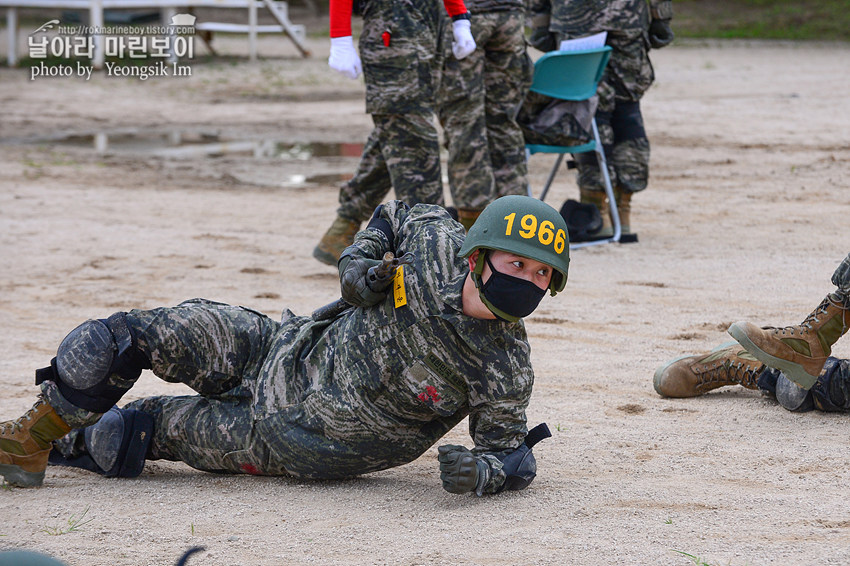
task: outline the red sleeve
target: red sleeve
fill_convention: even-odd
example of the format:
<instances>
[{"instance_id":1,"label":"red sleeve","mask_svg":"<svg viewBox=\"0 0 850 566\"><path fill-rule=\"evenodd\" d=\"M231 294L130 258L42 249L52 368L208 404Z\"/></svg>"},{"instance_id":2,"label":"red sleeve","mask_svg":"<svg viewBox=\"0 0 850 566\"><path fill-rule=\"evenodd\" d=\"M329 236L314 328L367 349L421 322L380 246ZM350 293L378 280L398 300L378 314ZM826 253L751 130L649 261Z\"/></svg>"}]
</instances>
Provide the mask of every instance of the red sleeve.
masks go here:
<instances>
[{"instance_id":1,"label":"red sleeve","mask_svg":"<svg viewBox=\"0 0 850 566\"><path fill-rule=\"evenodd\" d=\"M352 13L352 0L330 0L329 4L330 38L344 37L352 35L351 21ZM462 2L462 0L445 0L448 1Z\"/></svg>"},{"instance_id":2,"label":"red sleeve","mask_svg":"<svg viewBox=\"0 0 850 566\"><path fill-rule=\"evenodd\" d=\"M447 12L450 17L466 13L468 11L465 5L463 0L443 0L444 5Z\"/></svg>"}]
</instances>

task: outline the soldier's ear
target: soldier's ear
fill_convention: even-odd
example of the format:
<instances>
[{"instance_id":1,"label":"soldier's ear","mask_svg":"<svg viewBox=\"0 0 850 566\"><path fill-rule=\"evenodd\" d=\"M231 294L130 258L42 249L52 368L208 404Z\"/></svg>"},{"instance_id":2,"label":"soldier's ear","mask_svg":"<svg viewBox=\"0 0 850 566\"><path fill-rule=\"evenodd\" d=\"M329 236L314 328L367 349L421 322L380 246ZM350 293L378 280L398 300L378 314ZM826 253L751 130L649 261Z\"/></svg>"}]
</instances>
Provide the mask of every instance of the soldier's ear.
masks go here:
<instances>
[{"instance_id":1,"label":"soldier's ear","mask_svg":"<svg viewBox=\"0 0 850 566\"><path fill-rule=\"evenodd\" d=\"M474 271L477 260L480 253L480 249L477 249L471 253L467 258L470 271Z\"/></svg>"}]
</instances>

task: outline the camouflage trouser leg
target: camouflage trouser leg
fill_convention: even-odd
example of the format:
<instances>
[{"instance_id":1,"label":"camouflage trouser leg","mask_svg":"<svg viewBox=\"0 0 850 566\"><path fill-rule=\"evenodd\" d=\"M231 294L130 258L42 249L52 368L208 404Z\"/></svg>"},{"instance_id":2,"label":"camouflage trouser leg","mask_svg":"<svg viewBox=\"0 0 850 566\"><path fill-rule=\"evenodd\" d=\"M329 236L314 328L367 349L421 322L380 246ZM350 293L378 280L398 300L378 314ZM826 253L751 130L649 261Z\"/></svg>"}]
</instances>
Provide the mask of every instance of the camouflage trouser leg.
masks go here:
<instances>
[{"instance_id":1,"label":"camouflage trouser leg","mask_svg":"<svg viewBox=\"0 0 850 566\"><path fill-rule=\"evenodd\" d=\"M411 207L418 203L443 204L443 194L440 170L440 161L438 137L431 113L412 112L406 115L380 114L373 115L381 152L397 199L402 200Z\"/></svg>"},{"instance_id":2,"label":"camouflage trouser leg","mask_svg":"<svg viewBox=\"0 0 850 566\"><path fill-rule=\"evenodd\" d=\"M165 381L185 383L202 396L155 396L132 402L126 407L143 411L154 416L154 437L149 450L150 459L178 460L200 470L251 473L262 473L268 458L265 444L256 437L251 406L255 383L280 323L252 310L193 299L175 307L127 313L127 320L139 343L151 359L153 373Z\"/></svg>"},{"instance_id":3,"label":"camouflage trouser leg","mask_svg":"<svg viewBox=\"0 0 850 566\"><path fill-rule=\"evenodd\" d=\"M339 195L340 206L337 211L338 215L349 220L362 222L370 218L375 208L384 201L392 186L389 173L380 148L378 130L373 129L365 145L355 175L341 187Z\"/></svg>"},{"instance_id":4,"label":"camouflage trouser leg","mask_svg":"<svg viewBox=\"0 0 850 566\"><path fill-rule=\"evenodd\" d=\"M479 47L471 55L460 61L448 53L445 58L438 96L439 117L444 129L449 152L448 167L451 194L455 205L460 209L481 210L495 198L509 194L526 194L527 172L523 135L515 119L531 80L532 64L526 52L522 13L517 11L476 14L472 21L472 33ZM451 40L444 41L450 47Z\"/></svg>"},{"instance_id":5,"label":"camouflage trouser leg","mask_svg":"<svg viewBox=\"0 0 850 566\"><path fill-rule=\"evenodd\" d=\"M648 56L648 47L643 38L622 42L609 37L609 42L614 49L597 92L599 99L596 117L613 187L622 191L634 193L645 189L648 184L650 147L645 131L639 103L643 95L654 79L654 71ZM590 190L605 190L597 162L595 152L576 155L578 167L580 188Z\"/></svg>"},{"instance_id":6,"label":"camouflage trouser leg","mask_svg":"<svg viewBox=\"0 0 850 566\"><path fill-rule=\"evenodd\" d=\"M645 133L639 102L616 101L611 110L603 110L600 96L600 106L596 114L597 123L607 162L612 186L622 191L634 193L645 189L648 183L649 169L650 145ZM600 172L596 154L591 152L576 155L579 188L600 191L604 190L604 182Z\"/></svg>"},{"instance_id":7,"label":"camouflage trouser leg","mask_svg":"<svg viewBox=\"0 0 850 566\"><path fill-rule=\"evenodd\" d=\"M487 133L496 190L496 197L527 194L527 164L523 134L515 119L532 79L533 65L526 51L523 12L501 12L497 14L502 22L487 45L485 71Z\"/></svg>"}]
</instances>

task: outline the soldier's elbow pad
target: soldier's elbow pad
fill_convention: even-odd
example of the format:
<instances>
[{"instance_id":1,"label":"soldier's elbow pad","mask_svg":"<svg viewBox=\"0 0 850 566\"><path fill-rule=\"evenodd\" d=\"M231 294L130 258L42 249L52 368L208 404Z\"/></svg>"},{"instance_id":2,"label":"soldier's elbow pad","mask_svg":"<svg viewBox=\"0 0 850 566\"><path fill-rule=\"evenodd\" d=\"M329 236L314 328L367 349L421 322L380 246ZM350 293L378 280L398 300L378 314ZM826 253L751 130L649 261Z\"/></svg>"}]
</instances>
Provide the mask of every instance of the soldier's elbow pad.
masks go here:
<instances>
[{"instance_id":1,"label":"soldier's elbow pad","mask_svg":"<svg viewBox=\"0 0 850 566\"><path fill-rule=\"evenodd\" d=\"M502 490L521 490L526 488L533 480L536 476L537 467L535 458L531 449L524 444L510 454L502 461L503 465L502 470L507 476Z\"/></svg>"}]
</instances>

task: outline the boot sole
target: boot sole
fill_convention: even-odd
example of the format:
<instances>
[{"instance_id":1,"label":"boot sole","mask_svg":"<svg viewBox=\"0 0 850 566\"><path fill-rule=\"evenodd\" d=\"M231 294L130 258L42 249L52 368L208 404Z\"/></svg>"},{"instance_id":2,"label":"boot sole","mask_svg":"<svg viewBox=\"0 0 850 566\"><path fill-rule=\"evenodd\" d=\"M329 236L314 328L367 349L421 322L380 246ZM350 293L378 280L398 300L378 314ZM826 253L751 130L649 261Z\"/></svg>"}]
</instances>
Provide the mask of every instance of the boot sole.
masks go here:
<instances>
[{"instance_id":1,"label":"boot sole","mask_svg":"<svg viewBox=\"0 0 850 566\"><path fill-rule=\"evenodd\" d=\"M667 395L665 395L659 391L661 377L665 370L672 365L686 358L692 357L692 355L684 355L676 358L663 365L656 370L653 377L653 385L656 392L660 395L667 397ZM712 352L727 348L736 343L732 341L729 341L718 346L711 350Z\"/></svg>"},{"instance_id":2,"label":"boot sole","mask_svg":"<svg viewBox=\"0 0 850 566\"><path fill-rule=\"evenodd\" d=\"M763 351L751 341L745 332L739 325L739 323L734 323L728 328L728 333L749 353L759 361L772 368L780 370L787 378L807 390L811 389L815 383L818 376L813 376L804 370L801 365L791 361L771 355Z\"/></svg>"},{"instance_id":3,"label":"boot sole","mask_svg":"<svg viewBox=\"0 0 850 566\"><path fill-rule=\"evenodd\" d=\"M0 464L0 476L3 476L7 484L17 487L29 488L30 487L40 487L43 483L45 475L45 471L37 472L27 472L15 465Z\"/></svg>"}]
</instances>

